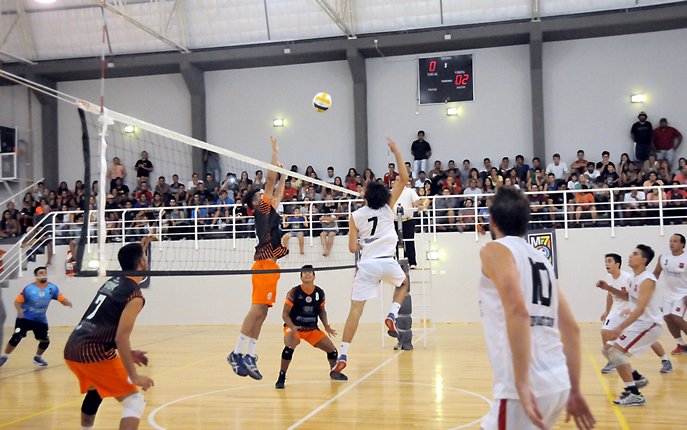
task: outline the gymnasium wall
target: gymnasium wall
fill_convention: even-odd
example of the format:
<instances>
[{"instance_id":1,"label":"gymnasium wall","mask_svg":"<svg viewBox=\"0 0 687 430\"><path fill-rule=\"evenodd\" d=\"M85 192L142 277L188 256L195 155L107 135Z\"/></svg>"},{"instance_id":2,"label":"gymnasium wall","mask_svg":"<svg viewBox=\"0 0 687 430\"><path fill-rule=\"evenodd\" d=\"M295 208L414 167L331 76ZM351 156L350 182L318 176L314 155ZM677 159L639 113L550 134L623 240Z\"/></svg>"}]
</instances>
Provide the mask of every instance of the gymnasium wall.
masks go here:
<instances>
[{"instance_id":1,"label":"gymnasium wall","mask_svg":"<svg viewBox=\"0 0 687 430\"><path fill-rule=\"evenodd\" d=\"M559 229L557 246L559 270L559 283L579 322L597 322L605 307L605 295L593 285L606 274L602 261L606 252L617 252L625 259L639 242L649 244L658 254L667 251L670 234L685 230L677 227L666 227L664 237L660 236L658 227L626 227L616 229L616 236L612 239L610 228L594 228L570 230L569 239L565 239L563 231ZM143 292L148 302L139 318L141 324L240 324L249 307L251 290L249 276L211 276L199 278L179 277L153 278L151 287ZM488 236L481 236L477 242L473 233L440 233L431 248L439 251L440 259L432 267L432 287L423 297L421 284L412 284L415 307L414 318L418 321L423 317L421 304L427 302L426 312L435 322L480 322L477 288L480 273L479 250L488 240ZM48 314L51 325L74 325L82 315L102 282L94 278L72 278L64 276L65 246L59 246L54 261L54 266L49 271L51 281L57 284L74 303L74 309L65 308L56 303L52 304ZM348 312L353 269L319 273L315 281L326 291L330 321L340 327L345 321ZM280 281L275 308L269 314L267 324L280 324L284 296L288 290L299 283L298 274L283 274ZM379 299L368 302L362 322L378 322L387 313L391 298L391 286L385 286L383 304ZM30 271L24 273L24 278L10 282L10 288L2 291L8 313L7 327L13 324L15 314L11 303L23 286L34 281ZM421 267L426 265L425 254L430 237L418 235L418 261ZM345 246L345 237L337 236L335 244L340 247ZM422 271L412 271L413 280L422 280ZM39 255L39 263L44 262L44 257ZM28 269L33 270L36 264L31 264Z\"/></svg>"},{"instance_id":2,"label":"gymnasium wall","mask_svg":"<svg viewBox=\"0 0 687 430\"><path fill-rule=\"evenodd\" d=\"M11 127L18 129L18 138L27 142L31 154L19 154L17 169L18 169L18 177L28 179L41 178L43 173L42 157L41 105L33 94L29 103L29 90L24 87L16 86L0 86L0 126ZM9 197L3 189L1 196ZM22 182L21 188L30 184ZM24 160L23 166L19 161Z\"/></svg>"}]
</instances>

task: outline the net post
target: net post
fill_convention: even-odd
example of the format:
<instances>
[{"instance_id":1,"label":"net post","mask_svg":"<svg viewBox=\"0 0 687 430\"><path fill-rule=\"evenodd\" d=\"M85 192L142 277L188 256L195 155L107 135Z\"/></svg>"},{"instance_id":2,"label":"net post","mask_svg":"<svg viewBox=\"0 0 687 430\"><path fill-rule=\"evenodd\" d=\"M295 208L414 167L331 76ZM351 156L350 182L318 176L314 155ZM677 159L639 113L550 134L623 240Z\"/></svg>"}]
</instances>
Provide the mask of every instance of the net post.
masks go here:
<instances>
[{"instance_id":1,"label":"net post","mask_svg":"<svg viewBox=\"0 0 687 430\"><path fill-rule=\"evenodd\" d=\"M98 218L97 222L98 258L98 276L103 278L106 274L105 257L106 238L107 238L105 209L106 201L106 190L105 186L107 171L107 160L106 156L107 146L106 138L108 127L114 122L103 112L99 118L101 125L99 134L100 148L100 165L99 184L97 204L97 210Z\"/></svg>"}]
</instances>

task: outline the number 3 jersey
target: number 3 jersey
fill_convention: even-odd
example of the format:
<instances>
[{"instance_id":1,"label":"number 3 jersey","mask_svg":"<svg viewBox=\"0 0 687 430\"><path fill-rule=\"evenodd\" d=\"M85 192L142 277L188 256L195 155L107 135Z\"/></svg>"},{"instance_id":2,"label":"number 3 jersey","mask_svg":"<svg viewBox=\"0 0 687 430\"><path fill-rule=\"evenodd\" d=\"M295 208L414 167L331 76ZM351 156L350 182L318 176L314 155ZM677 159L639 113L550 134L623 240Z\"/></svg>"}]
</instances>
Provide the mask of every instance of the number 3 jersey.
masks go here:
<instances>
[{"instance_id":1,"label":"number 3 jersey","mask_svg":"<svg viewBox=\"0 0 687 430\"><path fill-rule=\"evenodd\" d=\"M510 250L515 261L520 283L520 287L530 318L530 343L531 359L529 371L530 387L536 397L557 393L570 388L568 371L558 328L558 295L553 268L542 252L537 250L522 238L513 236L508 236L495 241ZM482 274L479 287L480 304L489 357L494 375L493 395L495 399L517 399L518 395L515 385L512 354L509 342L504 310L498 291L492 281Z\"/></svg>"},{"instance_id":2,"label":"number 3 jersey","mask_svg":"<svg viewBox=\"0 0 687 430\"><path fill-rule=\"evenodd\" d=\"M120 317L126 305L133 299L139 297L143 299L139 285L136 281L128 277L112 277L99 290L80 321L71 334L65 346L64 358L71 361L85 363L97 362L112 359L116 356L116 344L115 339Z\"/></svg>"}]
</instances>

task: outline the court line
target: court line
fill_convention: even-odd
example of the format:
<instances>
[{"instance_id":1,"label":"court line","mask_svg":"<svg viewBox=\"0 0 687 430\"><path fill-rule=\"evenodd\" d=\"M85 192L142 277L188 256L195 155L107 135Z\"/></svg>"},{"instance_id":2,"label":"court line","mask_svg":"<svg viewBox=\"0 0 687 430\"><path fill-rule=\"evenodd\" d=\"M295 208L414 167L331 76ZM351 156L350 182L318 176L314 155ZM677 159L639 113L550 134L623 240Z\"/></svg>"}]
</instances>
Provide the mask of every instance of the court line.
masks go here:
<instances>
[{"instance_id":1,"label":"court line","mask_svg":"<svg viewBox=\"0 0 687 430\"><path fill-rule=\"evenodd\" d=\"M598 380L602 386L614 412L622 430L631 430L624 416L621 411L619 406L616 405L612 402L615 400L614 396L611 391L608 383L600 371L600 369L596 362L594 357L588 352L586 353L591 363Z\"/></svg>"}]
</instances>

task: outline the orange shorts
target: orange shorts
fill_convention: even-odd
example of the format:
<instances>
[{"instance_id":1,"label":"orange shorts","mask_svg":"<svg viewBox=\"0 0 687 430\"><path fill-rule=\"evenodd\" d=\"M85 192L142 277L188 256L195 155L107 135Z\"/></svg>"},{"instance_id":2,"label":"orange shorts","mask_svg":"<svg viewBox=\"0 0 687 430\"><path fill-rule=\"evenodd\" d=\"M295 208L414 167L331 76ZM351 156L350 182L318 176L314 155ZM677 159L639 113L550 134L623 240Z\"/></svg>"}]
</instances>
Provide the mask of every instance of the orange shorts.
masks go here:
<instances>
[{"instance_id":1,"label":"orange shorts","mask_svg":"<svg viewBox=\"0 0 687 430\"><path fill-rule=\"evenodd\" d=\"M315 346L323 339L328 336L322 331L318 329L314 330L301 332L301 331L297 332L296 335L299 340L303 340L307 342L313 346ZM289 327L284 327L284 334L285 336L293 332Z\"/></svg>"},{"instance_id":2,"label":"orange shorts","mask_svg":"<svg viewBox=\"0 0 687 430\"><path fill-rule=\"evenodd\" d=\"M252 304L264 304L270 307L275 303L277 290L277 285L280 278L280 273L254 273L252 276L252 285L253 289L252 294ZM251 270L279 270L280 268L276 262L272 260L259 260L254 262Z\"/></svg>"},{"instance_id":3,"label":"orange shorts","mask_svg":"<svg viewBox=\"0 0 687 430\"><path fill-rule=\"evenodd\" d=\"M126 370L119 356L114 359L91 363L81 363L65 360L67 365L79 380L81 393L86 393L91 386L96 388L101 398L110 397L118 397L127 395L137 391L137 387L130 382Z\"/></svg>"}]
</instances>

